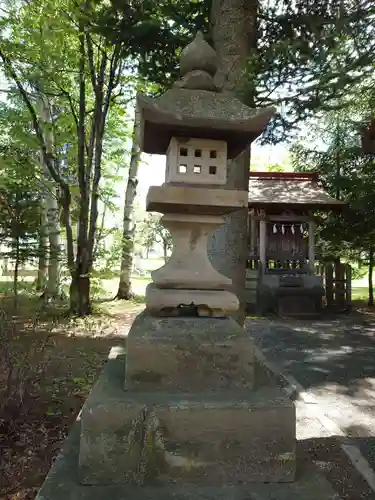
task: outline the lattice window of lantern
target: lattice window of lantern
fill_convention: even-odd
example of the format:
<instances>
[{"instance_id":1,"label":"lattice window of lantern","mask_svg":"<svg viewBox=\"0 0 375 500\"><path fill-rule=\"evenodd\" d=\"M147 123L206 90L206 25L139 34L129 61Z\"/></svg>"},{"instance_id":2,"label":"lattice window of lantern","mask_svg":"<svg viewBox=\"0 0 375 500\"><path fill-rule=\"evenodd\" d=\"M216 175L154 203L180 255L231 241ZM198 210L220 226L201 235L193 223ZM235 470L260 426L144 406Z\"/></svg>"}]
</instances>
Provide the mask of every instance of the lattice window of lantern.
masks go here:
<instances>
[{"instance_id":1,"label":"lattice window of lantern","mask_svg":"<svg viewBox=\"0 0 375 500\"><path fill-rule=\"evenodd\" d=\"M200 139L190 139L172 138L170 142L167 155L166 183L175 182L193 184L201 184L222 185L226 184L227 176L227 143L223 141Z\"/></svg>"}]
</instances>

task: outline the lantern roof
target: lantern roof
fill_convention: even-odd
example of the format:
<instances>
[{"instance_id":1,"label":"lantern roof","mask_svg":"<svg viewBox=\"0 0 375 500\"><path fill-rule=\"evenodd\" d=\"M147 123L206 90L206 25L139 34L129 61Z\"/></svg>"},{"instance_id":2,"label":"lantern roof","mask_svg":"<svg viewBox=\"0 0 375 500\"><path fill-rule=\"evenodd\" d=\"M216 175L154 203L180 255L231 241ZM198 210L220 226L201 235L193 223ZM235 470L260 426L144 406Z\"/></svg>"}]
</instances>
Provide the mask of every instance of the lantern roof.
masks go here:
<instances>
[{"instance_id":1,"label":"lantern roof","mask_svg":"<svg viewBox=\"0 0 375 500\"><path fill-rule=\"evenodd\" d=\"M248 107L230 93L220 92L215 83L214 76L217 69L215 50L204 40L202 33L198 32L197 37L181 52L180 65L181 79L169 90L161 96L156 98L152 98L139 94L137 100L141 115L141 150L150 154L166 154L171 137L197 138L219 140L226 140L228 150L228 158L234 158L262 133L275 112L275 108L265 108L257 109Z\"/></svg>"}]
</instances>

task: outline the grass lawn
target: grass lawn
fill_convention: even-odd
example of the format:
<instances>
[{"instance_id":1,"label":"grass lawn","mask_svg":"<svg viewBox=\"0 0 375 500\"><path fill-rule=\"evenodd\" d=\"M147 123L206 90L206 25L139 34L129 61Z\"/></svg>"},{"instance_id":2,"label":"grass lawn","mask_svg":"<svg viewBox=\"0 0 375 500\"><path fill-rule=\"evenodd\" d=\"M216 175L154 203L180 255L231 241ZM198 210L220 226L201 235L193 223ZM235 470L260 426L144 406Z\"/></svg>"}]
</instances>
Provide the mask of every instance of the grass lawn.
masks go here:
<instances>
[{"instance_id":1,"label":"grass lawn","mask_svg":"<svg viewBox=\"0 0 375 500\"><path fill-rule=\"evenodd\" d=\"M368 298L368 279L369 278L365 277L359 280L353 280L352 283L352 299L353 301L362 300L367 300Z\"/></svg>"},{"instance_id":2,"label":"grass lawn","mask_svg":"<svg viewBox=\"0 0 375 500\"><path fill-rule=\"evenodd\" d=\"M368 287L353 287L352 290L352 299L355 300L366 300L368 297Z\"/></svg>"}]
</instances>

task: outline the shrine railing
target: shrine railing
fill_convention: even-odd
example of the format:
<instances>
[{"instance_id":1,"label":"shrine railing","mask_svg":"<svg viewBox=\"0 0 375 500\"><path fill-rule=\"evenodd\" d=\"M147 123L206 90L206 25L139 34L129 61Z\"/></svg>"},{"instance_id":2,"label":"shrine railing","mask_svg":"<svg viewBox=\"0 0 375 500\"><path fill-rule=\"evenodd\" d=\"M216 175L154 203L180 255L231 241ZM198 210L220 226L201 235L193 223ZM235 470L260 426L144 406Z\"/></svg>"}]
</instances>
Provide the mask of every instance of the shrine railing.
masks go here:
<instances>
[{"instance_id":1,"label":"shrine railing","mask_svg":"<svg viewBox=\"0 0 375 500\"><path fill-rule=\"evenodd\" d=\"M298 273L299 272L303 273L306 272L306 265L308 265L308 259L302 256L300 257L296 255L295 256L286 258L268 258L266 262L266 269L271 272L276 272L286 270L292 270ZM259 257L254 255L249 255L247 262L247 268L250 269L255 270L259 268ZM316 255L314 265L314 274L320 274L320 270L319 255Z\"/></svg>"}]
</instances>

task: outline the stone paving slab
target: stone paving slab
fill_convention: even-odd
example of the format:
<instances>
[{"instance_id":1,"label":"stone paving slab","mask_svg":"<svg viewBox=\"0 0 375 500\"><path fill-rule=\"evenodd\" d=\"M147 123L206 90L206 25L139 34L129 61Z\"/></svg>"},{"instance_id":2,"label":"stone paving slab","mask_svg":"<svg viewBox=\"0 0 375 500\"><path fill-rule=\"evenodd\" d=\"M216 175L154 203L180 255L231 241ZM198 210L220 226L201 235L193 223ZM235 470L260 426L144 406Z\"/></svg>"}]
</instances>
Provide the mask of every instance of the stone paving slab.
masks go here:
<instances>
[{"instance_id":1,"label":"stone paving slab","mask_svg":"<svg viewBox=\"0 0 375 500\"><path fill-rule=\"evenodd\" d=\"M285 321L265 319L247 321L247 330L268 361L296 379L313 398L324 414L332 420L353 440L369 463L375 469L375 329L375 323L368 321L361 321L356 318L344 317L338 320L314 321L289 320Z\"/></svg>"}]
</instances>

